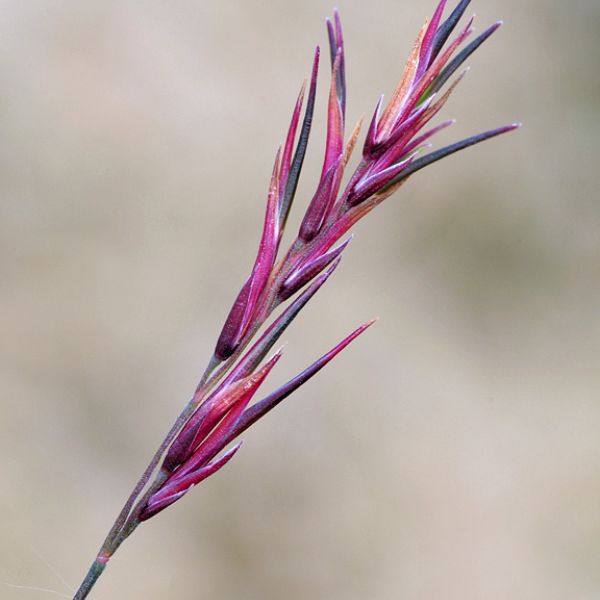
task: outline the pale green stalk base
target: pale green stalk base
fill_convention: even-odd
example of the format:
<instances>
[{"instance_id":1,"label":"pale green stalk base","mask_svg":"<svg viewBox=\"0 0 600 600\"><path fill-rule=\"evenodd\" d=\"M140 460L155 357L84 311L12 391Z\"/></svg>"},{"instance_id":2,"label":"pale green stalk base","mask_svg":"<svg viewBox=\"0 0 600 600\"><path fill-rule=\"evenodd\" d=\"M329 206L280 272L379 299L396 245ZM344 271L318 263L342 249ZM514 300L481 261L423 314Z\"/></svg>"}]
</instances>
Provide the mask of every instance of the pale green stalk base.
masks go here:
<instances>
[{"instance_id":1,"label":"pale green stalk base","mask_svg":"<svg viewBox=\"0 0 600 600\"><path fill-rule=\"evenodd\" d=\"M93 563L88 572L85 578L76 593L73 600L82 600L86 598L94 585L106 567L107 561L99 562L98 557Z\"/></svg>"}]
</instances>

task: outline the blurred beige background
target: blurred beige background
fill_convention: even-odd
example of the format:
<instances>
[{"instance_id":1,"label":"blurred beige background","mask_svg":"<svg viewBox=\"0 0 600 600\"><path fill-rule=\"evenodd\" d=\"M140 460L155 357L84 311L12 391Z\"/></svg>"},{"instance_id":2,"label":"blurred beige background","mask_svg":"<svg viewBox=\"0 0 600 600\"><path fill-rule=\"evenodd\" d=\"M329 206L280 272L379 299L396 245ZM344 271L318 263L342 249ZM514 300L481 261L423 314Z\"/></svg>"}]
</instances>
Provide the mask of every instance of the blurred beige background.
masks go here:
<instances>
[{"instance_id":1,"label":"blurred beige background","mask_svg":"<svg viewBox=\"0 0 600 600\"><path fill-rule=\"evenodd\" d=\"M290 342L270 384L282 383L365 319L378 314L382 321L317 378L245 435L245 447L227 468L138 532L122 547L92 596L98 599L249 599L588 600L600 598L600 227L598 133L600 3L595 0L562 1L473 1L479 29L501 17L507 26L468 62L474 67L444 111L459 121L437 144L515 120L526 123L523 129L423 171L361 225L340 269L284 338ZM328 2L78 1L7 0L0 3L0 394L2 477L0 488L0 598L25 600L66 595L76 587L132 485L197 381L231 302L253 261L274 150L282 140L300 82L308 70L313 45L326 42L323 20L332 10ZM371 111L379 94L393 89L413 39L435 2L339 0L347 41L350 122ZM306 202L322 159L325 86L322 78L317 123L296 208Z\"/></svg>"}]
</instances>

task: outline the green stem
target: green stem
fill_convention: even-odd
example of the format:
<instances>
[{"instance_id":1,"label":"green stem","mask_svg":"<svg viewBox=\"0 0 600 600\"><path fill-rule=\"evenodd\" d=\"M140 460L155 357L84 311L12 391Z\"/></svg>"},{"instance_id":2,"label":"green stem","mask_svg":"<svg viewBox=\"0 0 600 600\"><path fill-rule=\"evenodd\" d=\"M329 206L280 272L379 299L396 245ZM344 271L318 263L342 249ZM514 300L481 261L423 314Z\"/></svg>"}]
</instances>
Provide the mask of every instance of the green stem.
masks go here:
<instances>
[{"instance_id":1,"label":"green stem","mask_svg":"<svg viewBox=\"0 0 600 600\"><path fill-rule=\"evenodd\" d=\"M82 600L86 598L96 582L104 570L109 559L99 555L92 564L85 578L74 596L73 600Z\"/></svg>"},{"instance_id":2,"label":"green stem","mask_svg":"<svg viewBox=\"0 0 600 600\"><path fill-rule=\"evenodd\" d=\"M88 572L73 600L81 600L86 598L105 568L109 559L128 536L139 524L139 514L143 505L141 501L132 512L132 508L154 472L162 456L179 431L194 411L198 404L198 395L204 395L210 388L212 382L208 382L210 374L214 367L211 362L202 376L199 386L203 393L197 393L188 403L178 417L152 458L127 500L105 539L98 555ZM142 502L149 497L149 493L153 493L164 480L160 481L160 474L143 498Z\"/></svg>"}]
</instances>

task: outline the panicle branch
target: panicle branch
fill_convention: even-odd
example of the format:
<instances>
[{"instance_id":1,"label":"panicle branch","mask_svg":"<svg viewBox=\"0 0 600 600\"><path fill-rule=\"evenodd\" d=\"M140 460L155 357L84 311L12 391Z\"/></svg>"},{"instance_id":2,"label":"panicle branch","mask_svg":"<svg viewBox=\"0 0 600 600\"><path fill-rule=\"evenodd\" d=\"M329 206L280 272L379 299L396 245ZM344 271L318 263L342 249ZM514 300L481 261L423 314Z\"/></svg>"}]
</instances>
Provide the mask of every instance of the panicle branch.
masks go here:
<instances>
[{"instance_id":1,"label":"panicle branch","mask_svg":"<svg viewBox=\"0 0 600 600\"><path fill-rule=\"evenodd\" d=\"M331 63L325 148L321 175L301 221L299 232L286 253L279 252L306 153L314 115L320 52L316 47L310 77L302 86L293 109L285 141L277 152L269 186L262 233L252 270L233 303L217 341L214 354L196 392L165 439L123 509L76 598L84 599L114 551L139 523L150 518L183 497L193 487L222 468L237 452L241 444L226 449L241 433L307 381L371 325L373 320L360 327L294 378L253 404L255 395L282 356L281 349L261 365L276 342L306 304L316 294L338 266L351 238L339 243L353 225L405 183L412 174L455 152L520 127L515 123L480 133L427 153L430 138L455 122L451 119L425 129L447 101L466 71L451 79L468 58L500 27L501 22L495 23L461 49L462 44L473 32L473 18L451 38L471 0L461 0L446 19L442 20L447 0L441 0L417 36L398 84L386 105L380 96L363 142L360 160L342 188L345 171L358 140L362 118L345 142L347 88L345 47L340 17L336 9L327 27ZM161 464L154 482L148 485L152 472ZM278 317L267 323L279 306L284 305Z\"/></svg>"}]
</instances>

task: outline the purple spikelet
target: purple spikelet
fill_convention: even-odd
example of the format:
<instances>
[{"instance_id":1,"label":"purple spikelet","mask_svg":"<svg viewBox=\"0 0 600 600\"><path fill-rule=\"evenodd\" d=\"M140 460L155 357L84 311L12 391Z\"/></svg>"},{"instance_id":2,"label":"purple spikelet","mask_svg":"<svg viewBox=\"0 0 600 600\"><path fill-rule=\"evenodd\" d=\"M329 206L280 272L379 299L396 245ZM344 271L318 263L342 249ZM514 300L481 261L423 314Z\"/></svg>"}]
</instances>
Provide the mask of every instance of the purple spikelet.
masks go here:
<instances>
[{"instance_id":1,"label":"purple spikelet","mask_svg":"<svg viewBox=\"0 0 600 600\"><path fill-rule=\"evenodd\" d=\"M321 173L310 202L306 206L297 237L286 252L279 252L305 157L314 114L320 51L316 47L305 102L306 82L302 87L294 106L284 143L277 153L269 185L262 232L254 264L223 325L211 361L189 404L153 465L160 466L158 479L133 509L131 503L122 514L122 532L151 517L177 501L193 487L222 468L237 453L239 445L227 450L227 446L252 424L316 374L374 322L364 324L294 378L253 404L253 398L281 357L281 351L266 359L274 344L339 265L350 238L339 243L352 227L417 171L456 152L519 127L517 123L489 130L427 153L430 138L453 123L452 119L430 127L431 120L438 114L465 73L454 76L466 60L501 26L498 21L461 49L462 44L473 32L471 19L451 38L470 1L461 0L447 19L442 20L447 0L441 0L415 40L400 82L385 106L382 96L377 103L362 146L362 158L341 189L342 179L360 132L360 121L346 142L345 129L347 92L345 48L341 22L337 9L327 24L331 69L327 107L327 131ZM281 305L278 317L271 318Z\"/></svg>"}]
</instances>

